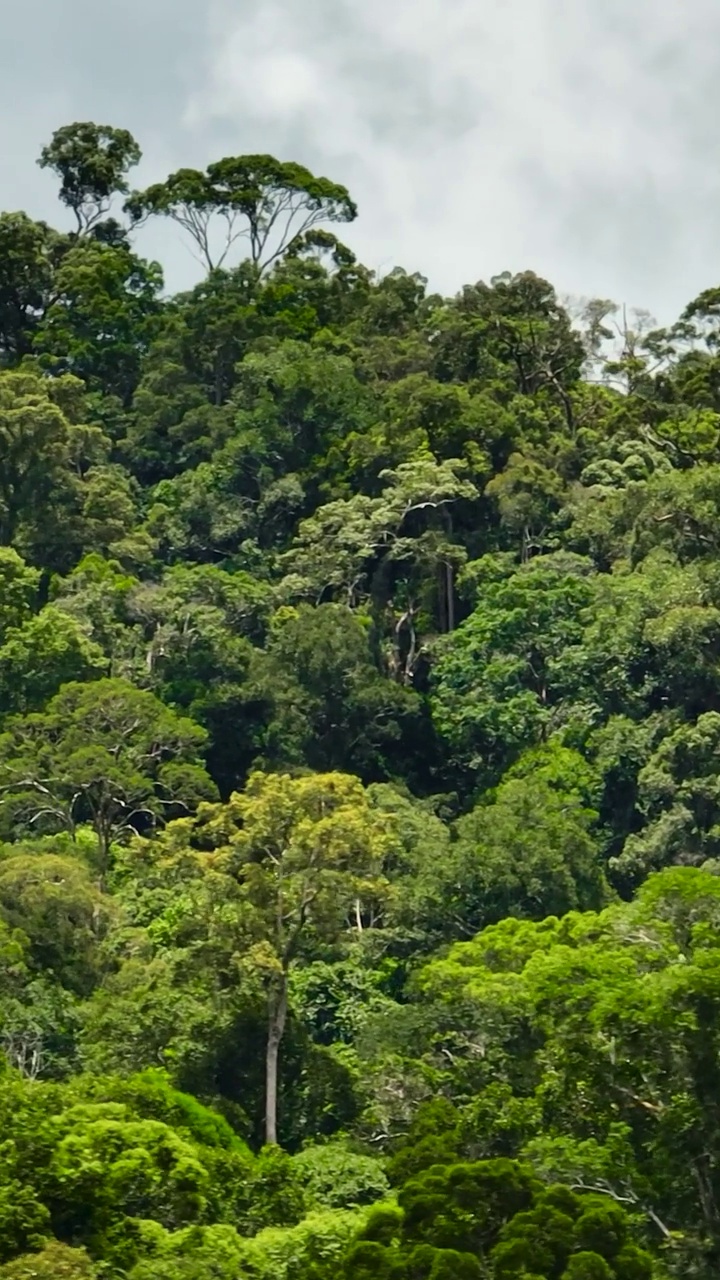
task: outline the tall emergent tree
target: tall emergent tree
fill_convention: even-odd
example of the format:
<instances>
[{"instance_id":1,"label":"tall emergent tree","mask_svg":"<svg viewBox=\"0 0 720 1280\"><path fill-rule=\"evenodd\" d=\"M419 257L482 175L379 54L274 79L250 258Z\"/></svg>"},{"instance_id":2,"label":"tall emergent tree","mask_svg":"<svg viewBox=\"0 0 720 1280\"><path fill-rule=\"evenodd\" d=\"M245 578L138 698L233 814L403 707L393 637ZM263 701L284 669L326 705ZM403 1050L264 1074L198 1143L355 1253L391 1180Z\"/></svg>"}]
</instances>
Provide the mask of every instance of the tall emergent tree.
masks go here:
<instances>
[{"instance_id":1,"label":"tall emergent tree","mask_svg":"<svg viewBox=\"0 0 720 1280\"><path fill-rule=\"evenodd\" d=\"M224 158L209 165L206 171L181 169L143 191L134 192L124 207L136 224L150 215L169 216L190 234L202 262L210 272L223 266L232 248L240 238L247 238L251 262L262 271L296 245L304 234L322 222L350 222L357 216L357 209L346 188L323 177L317 177L304 167L293 162L281 162L268 154ZM225 226L218 238L212 227L216 219Z\"/></svg>"},{"instance_id":2,"label":"tall emergent tree","mask_svg":"<svg viewBox=\"0 0 720 1280\"><path fill-rule=\"evenodd\" d=\"M42 151L38 163L40 167L52 170L61 180L60 199L75 215L78 235L85 235L92 231L108 213L113 196L128 192L126 176L130 169L139 163L142 152L129 131L91 122L77 122L58 129Z\"/></svg>"},{"instance_id":3,"label":"tall emergent tree","mask_svg":"<svg viewBox=\"0 0 720 1280\"><path fill-rule=\"evenodd\" d=\"M290 971L299 959L303 942L309 933L327 943L338 940L347 930L363 931L363 918L384 891L382 864L393 844L391 818L371 806L370 799L357 778L339 773L298 776L253 773L244 792L233 795L228 805L201 809L193 837L204 845L210 839L216 846L218 867L234 874L243 885L257 940L247 962L263 976L267 999L266 1092L266 1142L277 1143L279 1051L287 1023Z\"/></svg>"}]
</instances>

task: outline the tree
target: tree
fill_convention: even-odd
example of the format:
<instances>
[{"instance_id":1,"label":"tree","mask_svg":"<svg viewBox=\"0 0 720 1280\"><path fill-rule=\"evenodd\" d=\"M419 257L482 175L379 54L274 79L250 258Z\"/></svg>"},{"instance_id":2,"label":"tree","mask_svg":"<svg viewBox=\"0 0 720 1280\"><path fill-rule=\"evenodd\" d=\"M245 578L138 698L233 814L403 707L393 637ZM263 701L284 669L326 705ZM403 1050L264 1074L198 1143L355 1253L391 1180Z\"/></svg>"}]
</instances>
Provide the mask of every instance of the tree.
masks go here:
<instances>
[{"instance_id":1,"label":"tree","mask_svg":"<svg viewBox=\"0 0 720 1280\"><path fill-rule=\"evenodd\" d=\"M321 771L336 768L355 773L370 783L398 773L413 773L418 761L414 740L424 720L418 695L387 680L378 668L369 623L343 605L327 603L314 608L307 605L279 610L273 617L263 656L257 656L251 670L248 698L261 699L267 708L265 727L260 737L261 755L269 768L304 764Z\"/></svg>"},{"instance_id":2,"label":"tree","mask_svg":"<svg viewBox=\"0 0 720 1280\"><path fill-rule=\"evenodd\" d=\"M4 1280L97 1280L98 1273L85 1249L79 1249L54 1241L49 1241L38 1252L17 1257L0 1268L0 1277Z\"/></svg>"},{"instance_id":3,"label":"tree","mask_svg":"<svg viewBox=\"0 0 720 1280\"><path fill-rule=\"evenodd\" d=\"M93 1280L96 1273L90 1259L136 1277L231 1277L248 1270L260 1280L269 1280L289 1270L339 1262L341 1251L367 1217L367 1210L320 1208L322 1168L309 1195L304 1193L301 1168L284 1152L267 1149L255 1157L219 1114L171 1087L165 1074L156 1070L122 1077L80 1076L58 1087L26 1082L6 1071L3 1078L4 1175L0 1206L3 1229L0 1250L1 1274L11 1280L57 1275L72 1280ZM357 1157L346 1156L346 1195L351 1194L353 1177L371 1198L385 1187L379 1161Z\"/></svg>"},{"instance_id":4,"label":"tree","mask_svg":"<svg viewBox=\"0 0 720 1280\"><path fill-rule=\"evenodd\" d=\"M565 1185L543 1188L528 1167L509 1160L438 1164L408 1179L398 1192L399 1209L384 1206L373 1211L347 1253L343 1275L348 1280L405 1275L441 1280L514 1280L556 1280L653 1280L652 1256L631 1242L631 1220L623 1208L597 1196L577 1194Z\"/></svg>"},{"instance_id":5,"label":"tree","mask_svg":"<svg viewBox=\"0 0 720 1280\"><path fill-rule=\"evenodd\" d=\"M547 744L525 753L494 790L485 794L475 806L453 823L447 821L449 805L439 796L421 802L386 784L370 788L374 803L392 815L403 851L386 870L394 888L387 914L386 946L401 957L428 954L452 940L470 937L487 924L512 916L537 920L579 909L597 909L611 898L604 869L603 846L596 808L601 790L600 777L581 755L552 738Z\"/></svg>"},{"instance_id":6,"label":"tree","mask_svg":"<svg viewBox=\"0 0 720 1280\"><path fill-rule=\"evenodd\" d=\"M128 618L127 601L131 592L139 583L131 572L125 571L117 560L108 559L95 551L79 560L70 574L63 578L56 577L50 582L50 600L60 610L83 625L92 640L99 645L111 662L126 652L128 637Z\"/></svg>"},{"instance_id":7,"label":"tree","mask_svg":"<svg viewBox=\"0 0 720 1280\"><path fill-rule=\"evenodd\" d=\"M718 704L717 656L720 652L720 595L713 576L696 563L683 566L664 549L658 548L632 570L626 561L618 563L613 574L600 574L592 579L592 595L580 619L583 627L580 644L568 649L558 663L558 674L576 701L594 709L591 715L625 714L639 719L675 706L691 717Z\"/></svg>"},{"instance_id":8,"label":"tree","mask_svg":"<svg viewBox=\"0 0 720 1280\"><path fill-rule=\"evenodd\" d=\"M177 333L178 326L166 320L165 328L143 360L143 376L135 390L132 415L121 448L129 470L144 484L156 483L173 477L187 468L210 460L214 451L228 436L229 414L224 406L210 403L203 387L187 369Z\"/></svg>"},{"instance_id":9,"label":"tree","mask_svg":"<svg viewBox=\"0 0 720 1280\"><path fill-rule=\"evenodd\" d=\"M38 614L29 618L20 627L8 628L0 643L0 714L36 712L67 683L92 679L107 672L108 663L100 647L90 640L83 625L50 603Z\"/></svg>"},{"instance_id":10,"label":"tree","mask_svg":"<svg viewBox=\"0 0 720 1280\"><path fill-rule=\"evenodd\" d=\"M82 505L83 477L93 463L105 461L110 443L100 429L87 423L82 382L69 375L48 380L31 368L0 372L0 451L4 460L0 475L0 544L13 544L30 559L40 560L46 566L59 567L67 553L68 529L78 517Z\"/></svg>"},{"instance_id":11,"label":"tree","mask_svg":"<svg viewBox=\"0 0 720 1280\"><path fill-rule=\"evenodd\" d=\"M480 780L491 784L522 750L543 740L562 723L564 690L563 665L568 651L580 643L583 632L583 611L594 598L589 562L561 555L536 558L517 570L498 557L487 556L465 572L479 598L475 609L453 634L436 643L436 659L432 676L431 704L435 726L461 768L472 770Z\"/></svg>"},{"instance_id":12,"label":"tree","mask_svg":"<svg viewBox=\"0 0 720 1280\"><path fill-rule=\"evenodd\" d=\"M116 397L128 408L139 378L143 358L158 327L162 310L159 294L164 283L159 263L142 260L125 245L109 245L93 240L84 240L69 248L55 270L52 294L34 333L33 347L40 357L40 365L55 374L68 373L82 379L89 390Z\"/></svg>"},{"instance_id":13,"label":"tree","mask_svg":"<svg viewBox=\"0 0 720 1280\"><path fill-rule=\"evenodd\" d=\"M186 679L192 679L190 669L197 661L198 669L193 681L199 693L215 675L226 678L234 664L231 647L242 637L260 641L264 636L273 605L273 591L269 584L241 571L231 573L217 566L184 564L167 569L160 582L134 582L127 599L128 617L141 625L149 648L143 655L144 664L172 686L172 701L187 702L174 682L186 672ZM225 645L231 652L226 657L221 651ZM180 670L175 676L176 663Z\"/></svg>"},{"instance_id":14,"label":"tree","mask_svg":"<svg viewBox=\"0 0 720 1280\"><path fill-rule=\"evenodd\" d=\"M92 880L90 869L83 859L68 856L59 838L54 846L51 840L0 847L0 914L11 929L18 930L27 941L27 960L36 974L51 973L64 988L78 995L87 995L99 979L102 967L99 948L112 912L112 904L107 895L100 895Z\"/></svg>"},{"instance_id":15,"label":"tree","mask_svg":"<svg viewBox=\"0 0 720 1280\"><path fill-rule=\"evenodd\" d=\"M218 452L212 462L205 462L170 479L161 481L151 493L146 530L166 563L219 563L237 553L252 536L254 523L254 503L239 490L238 475L245 468L235 465L232 450Z\"/></svg>"},{"instance_id":16,"label":"tree","mask_svg":"<svg viewBox=\"0 0 720 1280\"><path fill-rule=\"evenodd\" d=\"M131 924L133 949L129 955L121 934L110 932L106 946L120 945L120 961L117 972L110 970L82 1008L82 1067L95 1078L111 1072L126 1076L136 1070L162 1065L177 1086L209 1102L218 1101L239 1132L251 1136L257 1094L262 1093L264 1039L262 1009L255 1010L254 992L238 991L237 953L221 948L217 934L230 935L236 946L244 938L235 888L228 875L219 877L214 892L203 893L176 876L151 886L128 879L127 890L119 899ZM157 863L167 872L166 858ZM149 916L152 929L144 929Z\"/></svg>"},{"instance_id":17,"label":"tree","mask_svg":"<svg viewBox=\"0 0 720 1280\"><path fill-rule=\"evenodd\" d=\"M455 629L455 576L466 555L453 528L451 513L456 504L471 503L478 497L476 486L466 477L467 465L456 458L439 461L424 453L416 459L381 473L383 492L374 499L360 492L347 499L338 499L318 508L312 516L302 521L292 547L283 557L288 592L320 602L330 594L339 594L351 608L372 595L380 607L388 610L392 619L392 668L400 683L411 684L419 654L418 620L431 626L429 614L442 632Z\"/></svg>"},{"instance_id":18,"label":"tree","mask_svg":"<svg viewBox=\"0 0 720 1280\"><path fill-rule=\"evenodd\" d=\"M128 131L90 122L78 122L58 129L42 151L38 163L42 169L50 169L61 180L60 197L63 204L72 211L76 219L78 235L84 236L95 229L108 212L113 195L128 192L127 174L141 159L141 149Z\"/></svg>"},{"instance_id":19,"label":"tree","mask_svg":"<svg viewBox=\"0 0 720 1280\"><path fill-rule=\"evenodd\" d=\"M243 263L233 272L218 271L165 308L163 323L143 361L143 375L133 398L133 407L123 451L129 466L146 483L168 478L189 467L211 459L213 451L222 445L232 432L232 413L226 406L241 367L241 361L258 332L256 297L259 283L254 268Z\"/></svg>"},{"instance_id":20,"label":"tree","mask_svg":"<svg viewBox=\"0 0 720 1280\"><path fill-rule=\"evenodd\" d=\"M592 827L597 816L571 795L544 782L537 772L527 777L507 777L496 790L491 803L481 803L456 824L456 840L447 864L436 868L437 900L443 900L459 933L467 936L485 925L512 916L539 919L549 916L563 916L567 911L597 909L608 900L609 890L601 864L599 841Z\"/></svg>"},{"instance_id":21,"label":"tree","mask_svg":"<svg viewBox=\"0 0 720 1280\"><path fill-rule=\"evenodd\" d=\"M418 983L424 1003L436 998L433 1041L451 1051L453 1066L445 1086L456 1099L478 1098L489 1088L489 1103L497 1110L496 1083L504 1081L525 1119L516 1142L553 1177L572 1180L642 1212L677 1263L679 1273L711 1277L720 1252L715 1175L720 1138L716 1105L717 1041L720 1034L717 931L720 907L720 878L706 871L674 868L649 877L632 902L609 907L600 913L575 914L538 923L505 920L430 964ZM553 1158L551 1139L560 1139Z\"/></svg>"},{"instance_id":22,"label":"tree","mask_svg":"<svg viewBox=\"0 0 720 1280\"><path fill-rule=\"evenodd\" d=\"M0 479L0 542L11 543L19 530L21 520L28 517L43 500L51 496L55 483L65 477L70 461L70 427L61 408L52 398L51 389L36 376L20 372L0 374L0 443L3 459L2 475Z\"/></svg>"},{"instance_id":23,"label":"tree","mask_svg":"<svg viewBox=\"0 0 720 1280\"><path fill-rule=\"evenodd\" d=\"M388 1182L380 1162L375 1157L354 1152L338 1141L302 1151L293 1157L293 1165L300 1174L308 1199L315 1208L348 1208L371 1204L384 1199L389 1189Z\"/></svg>"},{"instance_id":24,"label":"tree","mask_svg":"<svg viewBox=\"0 0 720 1280\"><path fill-rule=\"evenodd\" d=\"M262 718L256 700L265 701L252 676L261 658L255 645L263 643L275 593L269 584L241 571L232 573L213 565L178 565L166 571L160 582L135 583L127 595L123 616L133 623L132 647L123 628L117 642L117 651L127 673L156 693L164 701L188 714L209 731L208 765L224 796L240 785L261 748Z\"/></svg>"},{"instance_id":25,"label":"tree","mask_svg":"<svg viewBox=\"0 0 720 1280\"><path fill-rule=\"evenodd\" d=\"M486 486L485 493L496 502L501 525L512 537L513 549L518 548L523 563L527 562L532 555L548 551L552 545L549 533L560 508L564 489L563 478L551 464L551 459L528 452L511 454L504 470L495 476Z\"/></svg>"},{"instance_id":26,"label":"tree","mask_svg":"<svg viewBox=\"0 0 720 1280\"><path fill-rule=\"evenodd\" d=\"M644 820L640 830L630 834L613 864L616 873L631 883L639 883L652 871L671 865L718 865L720 846L718 842L718 819L720 815L720 713L711 711L697 717L696 723L683 725L663 738L638 775L637 807Z\"/></svg>"},{"instance_id":27,"label":"tree","mask_svg":"<svg viewBox=\"0 0 720 1280\"><path fill-rule=\"evenodd\" d=\"M579 333L573 331L568 313L561 305L552 286L529 270L515 275L507 272L493 278L489 285L482 282L465 288L455 299L438 307L431 319L437 336L434 344L436 376L442 381L467 381L484 376L499 382L505 392L514 390L521 396L544 400L561 409L567 430L572 434L576 428L571 391L579 378L586 356Z\"/></svg>"},{"instance_id":28,"label":"tree","mask_svg":"<svg viewBox=\"0 0 720 1280\"><path fill-rule=\"evenodd\" d=\"M634 562L642 559L656 546L665 546L675 553L681 562L717 556L720 545L714 512L716 508L720 483L720 465L713 464L684 471L672 470L658 473L648 485L647 495L634 520L631 552Z\"/></svg>"},{"instance_id":29,"label":"tree","mask_svg":"<svg viewBox=\"0 0 720 1280\"><path fill-rule=\"evenodd\" d=\"M0 1073L5 1076L9 1066L23 1078L32 1082L42 1078L62 1078L72 1066L75 1050L75 1038L78 1028L78 1002L75 993L63 987L52 973L43 969L27 935L5 922L4 912L0 912ZM7 1207L0 1197L1 1240L5 1240L8 1228ZM7 1161L3 1160L3 1189L7 1189L8 1170ZM7 1080L3 1079L3 1090L7 1092ZM84 949L80 941L79 952Z\"/></svg>"},{"instance_id":30,"label":"tree","mask_svg":"<svg viewBox=\"0 0 720 1280\"><path fill-rule=\"evenodd\" d=\"M382 891L381 867L393 837L388 820L372 808L358 779L339 773L299 776L253 773L243 793L236 793L227 806L200 811L195 839L212 841L218 848L219 865L226 865L238 877L252 911L257 940L245 961L263 975L267 998L266 1094L266 1143L277 1143L278 1061L288 1015L289 976L308 933L331 943L350 928L361 931L374 900Z\"/></svg>"},{"instance_id":31,"label":"tree","mask_svg":"<svg viewBox=\"0 0 720 1280\"><path fill-rule=\"evenodd\" d=\"M308 231L322 222L353 221L358 211L345 188L325 178L318 178L301 165L279 161L267 154L224 158L209 165L206 171L182 169L142 192L134 192L125 206L135 223L150 215L170 216L188 231L209 273L222 267L233 245L241 238L247 238L252 263L262 271L294 247ZM225 224L224 243L216 251L211 226L216 216Z\"/></svg>"},{"instance_id":32,"label":"tree","mask_svg":"<svg viewBox=\"0 0 720 1280\"><path fill-rule=\"evenodd\" d=\"M53 271L53 252L57 238L45 223L34 222L25 213L2 213L0 217L0 366L14 367L32 351L34 334L52 295Z\"/></svg>"},{"instance_id":33,"label":"tree","mask_svg":"<svg viewBox=\"0 0 720 1280\"><path fill-rule=\"evenodd\" d=\"M9 629L20 627L32 614L37 605L41 575L39 571L28 566L17 552L9 547L0 547L0 639L4 639Z\"/></svg>"},{"instance_id":34,"label":"tree","mask_svg":"<svg viewBox=\"0 0 720 1280\"><path fill-rule=\"evenodd\" d=\"M84 821L90 823L96 835L98 868L101 881L108 875L113 841L135 830L153 825L168 813L191 810L199 800L213 798L215 789L199 760L208 737L199 726L168 709L153 696L120 679L99 679L88 684L70 683L51 699L44 711L9 719L0 738L0 775L6 824L9 829L65 830L73 834Z\"/></svg>"},{"instance_id":35,"label":"tree","mask_svg":"<svg viewBox=\"0 0 720 1280\"><path fill-rule=\"evenodd\" d=\"M369 792L373 806L390 817L396 837L396 847L385 869L392 886L392 894L386 908L383 947L402 958L431 952L445 941L456 925L452 902L448 900L452 886L457 889L457 864L453 856L450 827L440 815L442 808L442 799L419 800L400 786L387 783L371 785ZM437 901L445 899L446 907L442 914L437 911ZM363 1008L371 1002L366 994L363 999ZM370 976L374 978L378 970L372 969Z\"/></svg>"},{"instance_id":36,"label":"tree","mask_svg":"<svg viewBox=\"0 0 720 1280\"><path fill-rule=\"evenodd\" d=\"M22 1188L21 1211L32 1197L57 1240L87 1247L91 1255L115 1262L126 1270L147 1250L153 1251L145 1232L176 1230L190 1224L231 1218L243 1226L264 1197L271 1218L284 1207L291 1222L303 1213L293 1213L293 1172L288 1157L278 1157L285 1169L266 1170L263 1160L256 1160L221 1117L171 1087L164 1074L156 1071L122 1078L78 1077L60 1086L23 1081L8 1072L4 1080L5 1102L2 1126L7 1137L4 1171ZM272 1206L272 1193L263 1197L262 1176L275 1172L276 1205ZM2 1243L10 1245L5 1256L43 1242L19 1240L14 1248L5 1230Z\"/></svg>"},{"instance_id":37,"label":"tree","mask_svg":"<svg viewBox=\"0 0 720 1280\"><path fill-rule=\"evenodd\" d=\"M376 410L374 398L362 384L348 358L299 341L286 340L267 352L251 352L236 370L236 384L231 401L234 411L234 433L246 456L245 467L254 471L261 491L271 482L290 472L299 475L312 501L320 488L321 478L333 469L332 460L343 440L352 434L367 431Z\"/></svg>"}]
</instances>

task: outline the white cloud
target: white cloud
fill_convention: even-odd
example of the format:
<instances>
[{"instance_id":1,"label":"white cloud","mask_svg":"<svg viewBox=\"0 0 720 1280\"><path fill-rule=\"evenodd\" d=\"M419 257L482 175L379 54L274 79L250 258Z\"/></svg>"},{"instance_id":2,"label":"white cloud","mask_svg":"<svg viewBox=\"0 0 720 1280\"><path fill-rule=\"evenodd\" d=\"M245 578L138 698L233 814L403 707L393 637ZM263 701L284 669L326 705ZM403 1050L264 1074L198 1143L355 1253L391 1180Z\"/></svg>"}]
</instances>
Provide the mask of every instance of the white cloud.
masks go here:
<instances>
[{"instance_id":1,"label":"white cloud","mask_svg":"<svg viewBox=\"0 0 720 1280\"><path fill-rule=\"evenodd\" d=\"M690 7L678 0L530 0L329 0L267 0L258 8L219 1L212 10L214 46L203 83L192 93L187 116L193 126L240 137L322 168L348 184L361 205L361 220L348 236L372 265L394 261L425 271L436 286L452 290L464 280L528 266L548 274L562 289L608 294L654 307L667 317L718 271L718 216L714 208L714 138L708 115L708 93L714 95L720 44L720 13L709 0Z\"/></svg>"},{"instance_id":2,"label":"white cloud","mask_svg":"<svg viewBox=\"0 0 720 1280\"><path fill-rule=\"evenodd\" d=\"M506 269L533 268L553 281L561 292L593 293L648 307L670 320L687 300L720 278L720 211L715 121L720 105L720 9L715 0L426 0L177 0L126 0L122 7L77 0L59 0L27 0L5 20L0 86L0 202L58 220L51 180L34 167L34 158L53 127L72 119L94 118L131 127L145 148L142 182L161 178L173 168L252 150L293 158L348 185L360 206L360 218L346 236L370 267L421 269L443 291ZM143 246L166 262L171 286L185 286L194 277L192 259L170 227L160 224L144 235Z\"/></svg>"}]
</instances>

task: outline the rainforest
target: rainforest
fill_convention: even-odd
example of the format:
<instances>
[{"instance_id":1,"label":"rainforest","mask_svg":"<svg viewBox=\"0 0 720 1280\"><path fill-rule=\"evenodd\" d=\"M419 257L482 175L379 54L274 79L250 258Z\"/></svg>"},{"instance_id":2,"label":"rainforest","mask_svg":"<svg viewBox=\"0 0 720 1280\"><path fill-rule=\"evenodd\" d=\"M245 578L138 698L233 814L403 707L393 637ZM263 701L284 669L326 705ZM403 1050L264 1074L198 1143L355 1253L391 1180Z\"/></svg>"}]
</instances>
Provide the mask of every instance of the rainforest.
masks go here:
<instances>
[{"instance_id":1,"label":"rainforest","mask_svg":"<svg viewBox=\"0 0 720 1280\"><path fill-rule=\"evenodd\" d=\"M0 1280L710 1280L720 1274L720 287L709 287L668 327L602 298L565 298L533 271L500 274L443 298L416 272L366 269L341 238L360 211L341 184L265 154L229 157L136 190L140 146L127 130L86 122L59 127L37 160L57 180L59 229L19 211L0 214ZM138 248L148 222L184 239L198 261L197 286L176 296Z\"/></svg>"}]
</instances>

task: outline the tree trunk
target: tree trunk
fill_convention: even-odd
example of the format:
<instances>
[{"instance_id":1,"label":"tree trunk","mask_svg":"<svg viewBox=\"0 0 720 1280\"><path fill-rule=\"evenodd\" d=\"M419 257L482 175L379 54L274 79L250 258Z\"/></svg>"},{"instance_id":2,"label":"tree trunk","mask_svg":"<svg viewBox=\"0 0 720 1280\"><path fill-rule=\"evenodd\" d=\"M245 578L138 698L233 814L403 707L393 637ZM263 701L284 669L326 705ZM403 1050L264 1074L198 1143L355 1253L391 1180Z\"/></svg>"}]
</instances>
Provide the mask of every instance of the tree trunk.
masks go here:
<instances>
[{"instance_id":1,"label":"tree trunk","mask_svg":"<svg viewBox=\"0 0 720 1280\"><path fill-rule=\"evenodd\" d=\"M288 979L287 972L283 971L276 988L271 992L269 1002L268 1032L266 1054L266 1145L277 1145L277 1116L279 1051L285 1028L287 1013L287 991Z\"/></svg>"},{"instance_id":2,"label":"tree trunk","mask_svg":"<svg viewBox=\"0 0 720 1280\"><path fill-rule=\"evenodd\" d=\"M445 601L445 617L447 633L452 633L455 629L455 603L454 572L452 560L447 558L441 571L441 594L444 589ZM445 507L443 514L448 541L452 541L453 529L452 511Z\"/></svg>"},{"instance_id":3,"label":"tree trunk","mask_svg":"<svg viewBox=\"0 0 720 1280\"><path fill-rule=\"evenodd\" d=\"M438 598L438 618L439 630L441 634L445 634L449 631L447 613L447 583L445 566L440 560L436 567Z\"/></svg>"},{"instance_id":4,"label":"tree trunk","mask_svg":"<svg viewBox=\"0 0 720 1280\"><path fill-rule=\"evenodd\" d=\"M98 887L103 894L107 891L107 883L110 864L111 832L100 814L94 823L98 847Z\"/></svg>"},{"instance_id":5,"label":"tree trunk","mask_svg":"<svg viewBox=\"0 0 720 1280\"><path fill-rule=\"evenodd\" d=\"M453 566L448 562L445 567L446 571L447 613L447 625L448 633L452 633L455 629L455 604L454 593Z\"/></svg>"}]
</instances>

